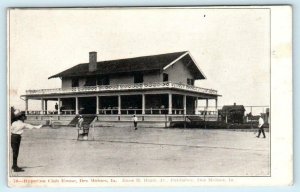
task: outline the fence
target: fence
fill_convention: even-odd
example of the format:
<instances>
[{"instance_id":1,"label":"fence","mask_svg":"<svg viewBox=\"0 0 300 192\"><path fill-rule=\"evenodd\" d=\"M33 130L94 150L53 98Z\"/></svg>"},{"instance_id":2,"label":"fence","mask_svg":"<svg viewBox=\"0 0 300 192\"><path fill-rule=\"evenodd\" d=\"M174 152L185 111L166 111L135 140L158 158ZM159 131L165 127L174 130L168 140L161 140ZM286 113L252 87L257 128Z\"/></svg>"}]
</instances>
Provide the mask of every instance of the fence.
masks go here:
<instances>
[{"instance_id":1,"label":"fence","mask_svg":"<svg viewBox=\"0 0 300 192\"><path fill-rule=\"evenodd\" d=\"M260 115L264 119L265 123L269 123L270 121L270 107L268 106L254 106L232 105L226 105L224 106L218 106L217 108L213 106L199 106L196 110L196 115L203 116L214 115L218 116L218 120L228 122L235 123L237 122L242 123L257 122Z\"/></svg>"}]
</instances>

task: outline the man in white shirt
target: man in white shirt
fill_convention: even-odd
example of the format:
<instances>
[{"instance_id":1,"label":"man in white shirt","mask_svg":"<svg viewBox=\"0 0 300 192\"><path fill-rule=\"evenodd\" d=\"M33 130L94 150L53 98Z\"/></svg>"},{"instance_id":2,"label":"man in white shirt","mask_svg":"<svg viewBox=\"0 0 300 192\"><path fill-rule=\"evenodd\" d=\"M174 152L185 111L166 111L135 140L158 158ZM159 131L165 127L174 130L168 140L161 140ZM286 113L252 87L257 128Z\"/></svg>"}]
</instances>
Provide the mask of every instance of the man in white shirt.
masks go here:
<instances>
[{"instance_id":1,"label":"man in white shirt","mask_svg":"<svg viewBox=\"0 0 300 192\"><path fill-rule=\"evenodd\" d=\"M78 128L81 129L82 128L84 119L83 119L82 115L79 115L78 122Z\"/></svg>"},{"instance_id":2,"label":"man in white shirt","mask_svg":"<svg viewBox=\"0 0 300 192\"><path fill-rule=\"evenodd\" d=\"M14 114L14 120L11 125L11 145L13 153L13 163L12 168L14 171L15 172L20 172L25 171L19 167L18 168L17 162L21 140L21 136L23 132L24 129L31 129L35 128L38 129L42 127L42 125L36 126L34 126L30 124L24 123L25 118L26 120L25 114L22 113L18 110L16 110Z\"/></svg>"},{"instance_id":3,"label":"man in white shirt","mask_svg":"<svg viewBox=\"0 0 300 192\"><path fill-rule=\"evenodd\" d=\"M261 133L263 134L263 138L266 138L263 126L264 122L263 118L260 116L258 121L258 125L259 131L257 138L259 138Z\"/></svg>"},{"instance_id":4,"label":"man in white shirt","mask_svg":"<svg viewBox=\"0 0 300 192\"><path fill-rule=\"evenodd\" d=\"M137 123L138 119L135 114L134 116L133 114L133 118L132 119L134 123L135 130L137 130Z\"/></svg>"}]
</instances>

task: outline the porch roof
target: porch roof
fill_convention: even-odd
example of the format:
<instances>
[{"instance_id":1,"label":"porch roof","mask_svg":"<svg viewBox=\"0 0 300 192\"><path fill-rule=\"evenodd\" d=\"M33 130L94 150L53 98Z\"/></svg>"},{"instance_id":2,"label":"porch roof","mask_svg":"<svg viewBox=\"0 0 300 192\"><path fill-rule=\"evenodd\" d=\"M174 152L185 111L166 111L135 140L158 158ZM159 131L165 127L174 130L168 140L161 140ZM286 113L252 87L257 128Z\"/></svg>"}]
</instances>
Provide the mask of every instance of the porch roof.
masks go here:
<instances>
[{"instance_id":1,"label":"porch roof","mask_svg":"<svg viewBox=\"0 0 300 192\"><path fill-rule=\"evenodd\" d=\"M151 83L143 84L145 83L135 84L123 84L115 85L93 86L77 87L62 89L61 88L55 89L27 90L25 97L30 98L50 97L63 96L94 95L115 95L125 93L132 93L130 92L139 93L153 93L158 91L163 92L167 92L171 90L175 91L179 91L182 93L186 93L187 95L191 94L195 96L214 97L219 97L217 90L203 88L190 85L183 84L171 82L157 82L155 83Z\"/></svg>"}]
</instances>

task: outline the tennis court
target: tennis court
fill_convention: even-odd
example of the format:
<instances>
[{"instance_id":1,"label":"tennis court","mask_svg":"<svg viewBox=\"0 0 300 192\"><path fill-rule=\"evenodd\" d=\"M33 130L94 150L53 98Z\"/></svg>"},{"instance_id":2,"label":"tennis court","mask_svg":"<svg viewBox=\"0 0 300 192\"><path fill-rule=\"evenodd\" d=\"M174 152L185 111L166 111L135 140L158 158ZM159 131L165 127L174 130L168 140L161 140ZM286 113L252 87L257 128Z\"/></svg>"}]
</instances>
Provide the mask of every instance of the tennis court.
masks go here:
<instances>
[{"instance_id":1,"label":"tennis court","mask_svg":"<svg viewBox=\"0 0 300 192\"><path fill-rule=\"evenodd\" d=\"M266 176L270 175L270 142L269 133L266 133L267 139L256 138L254 132L245 132L222 130L192 129L173 129L141 128L137 130L127 127L97 127L90 131L89 137L89 141L77 141L77 129L73 127L63 127L55 129L48 127L44 127L39 130L26 130L23 135L20 149L19 160L19 166L24 168L25 172L21 172L17 173L11 172L11 176Z\"/></svg>"}]
</instances>

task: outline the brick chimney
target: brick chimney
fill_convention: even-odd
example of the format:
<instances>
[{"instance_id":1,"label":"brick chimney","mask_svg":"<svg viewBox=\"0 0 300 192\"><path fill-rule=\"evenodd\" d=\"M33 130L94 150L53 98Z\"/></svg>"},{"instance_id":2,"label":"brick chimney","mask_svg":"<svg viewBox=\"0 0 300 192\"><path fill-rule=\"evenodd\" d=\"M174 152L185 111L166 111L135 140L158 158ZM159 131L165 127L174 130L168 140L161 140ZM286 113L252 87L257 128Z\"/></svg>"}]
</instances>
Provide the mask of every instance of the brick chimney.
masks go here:
<instances>
[{"instance_id":1,"label":"brick chimney","mask_svg":"<svg viewBox=\"0 0 300 192\"><path fill-rule=\"evenodd\" d=\"M92 72L97 70L97 52L89 52L89 72Z\"/></svg>"}]
</instances>

